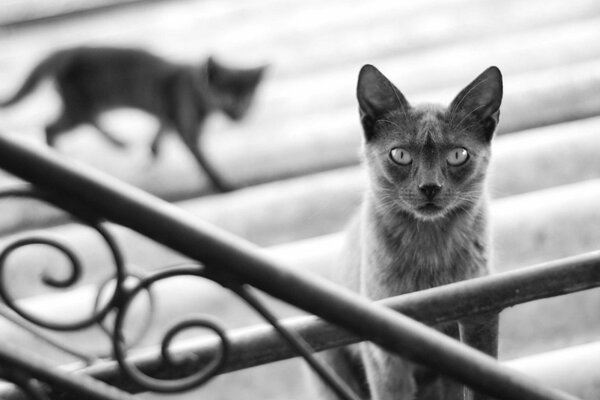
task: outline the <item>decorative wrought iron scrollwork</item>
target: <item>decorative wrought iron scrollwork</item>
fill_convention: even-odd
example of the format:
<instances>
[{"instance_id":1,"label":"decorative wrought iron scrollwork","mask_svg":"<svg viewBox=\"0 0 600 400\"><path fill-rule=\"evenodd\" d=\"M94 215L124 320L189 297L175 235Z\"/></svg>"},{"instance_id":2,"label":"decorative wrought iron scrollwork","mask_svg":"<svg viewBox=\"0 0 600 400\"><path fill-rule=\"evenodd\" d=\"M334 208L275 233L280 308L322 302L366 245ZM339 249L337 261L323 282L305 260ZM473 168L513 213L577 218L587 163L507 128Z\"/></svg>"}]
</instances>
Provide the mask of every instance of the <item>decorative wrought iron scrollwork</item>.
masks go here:
<instances>
[{"instance_id":1,"label":"decorative wrought iron scrollwork","mask_svg":"<svg viewBox=\"0 0 600 400\"><path fill-rule=\"evenodd\" d=\"M11 279L7 276L6 267L8 260L14 252L25 247L35 245L47 246L59 252L67 262L69 271L66 276L56 277L44 270L40 281L49 288L66 290L74 287L81 279L83 268L82 262L77 254L66 241L59 237L41 232L32 232L15 238L6 244L0 253L0 297L8 308L25 320L29 325L21 323L21 327L30 330L41 328L57 331L76 331L96 325L110 337L115 358L126 375L145 390L160 392L179 392L201 385L219 372L227 358L229 343L223 327L212 318L206 316L189 318L176 323L167 330L161 342L161 354L166 365L175 368L182 366L182 361L173 358L170 349L176 336L184 330L191 328L203 328L214 332L220 340L220 350L215 358L205 365L198 366L198 370L182 378L160 379L146 375L126 360L127 349L134 344L125 342L124 323L132 301L143 292L151 293L152 285L159 281L177 276L190 276L203 277L203 267L198 265L169 268L144 277L126 270L123 254L112 234L101 219L81 208L50 196L29 186L25 186L0 193L0 199L9 197L28 198L45 202L73 214L79 221L95 230L106 244L111 255L115 271L113 276L100 284L93 308L85 318L72 322L61 322L51 321L33 313L21 306L9 289ZM15 375L13 380L12 375L5 377L20 387L26 394L35 399L45 399L44 394L37 386ZM89 363L91 358L57 345L62 349ZM106 318L112 313L116 314L111 328ZM34 331L36 335L51 343L52 341L39 331ZM140 336L133 339L134 343L140 339L146 329L140 329ZM154 308L154 298L150 295L150 308ZM144 325L150 325L150 316Z\"/></svg>"},{"instance_id":2,"label":"decorative wrought iron scrollwork","mask_svg":"<svg viewBox=\"0 0 600 400\"><path fill-rule=\"evenodd\" d=\"M143 390L168 393L179 392L197 387L221 372L226 364L231 344L225 330L212 316L193 316L177 322L166 329L160 341L160 357L165 369L178 372L157 377L137 366L128 359L128 349L143 336L145 329L141 329L141 335L131 340L126 339L125 325L132 303L143 293L150 294L150 309L155 308L151 289L156 283L175 277L196 277L216 282L235 293L277 330L282 336L334 390L341 398L350 399L357 398L333 373L319 363L306 343L299 335L282 326L275 317L249 287L233 278L219 275L199 264L187 264L167 268L145 275L126 270L124 256L115 239L102 219L84 209L65 200L53 197L30 187L0 193L0 199L8 197L27 197L46 202L73 215L80 222L93 229L101 236L111 255L115 270L113 277L100 283L91 314L75 322L62 322L50 321L32 313L20 306L8 289L9 280L6 276L6 262L14 252L26 246L39 245L51 247L60 253L67 261L69 270L66 276L58 278L45 271L41 278L42 284L53 289L71 289L81 280L83 265L77 254L65 241L58 237L40 233L31 234L14 239L0 251L0 297L10 309L34 326L57 331L76 331L96 325L111 339L113 356L126 376ZM172 351L176 337L190 328L200 328L212 332L218 340L217 349L210 360L198 359L191 353L182 359L174 358ZM25 380L17 380L17 384L34 399L44 399L43 394L35 384L30 384ZM151 324L151 317L147 317L146 325ZM108 316L114 316L114 320L109 323ZM89 362L90 358L84 357L84 361Z\"/></svg>"},{"instance_id":3,"label":"decorative wrought iron scrollwork","mask_svg":"<svg viewBox=\"0 0 600 400\"><path fill-rule=\"evenodd\" d=\"M215 333L220 340L220 351L208 364L197 366L192 364L192 373L182 378L166 379L158 379L143 373L134 365L128 362L126 358L126 346L124 342L122 333L129 308L134 298L143 290L149 290L152 285L160 281L174 277L185 276L204 277L202 266L198 265L174 267L160 271L140 280L136 286L130 290L120 305L116 318L112 339L115 358L128 377L145 389L160 392L178 392L190 389L200 385L219 373L226 361L229 349L229 342L224 329L214 319L204 316L185 319L175 324L168 329L161 342L161 355L163 360L167 365L177 367L182 365L181 361L174 360L170 354L170 349L173 339L183 330L194 327L208 329Z\"/></svg>"},{"instance_id":4,"label":"decorative wrought iron scrollwork","mask_svg":"<svg viewBox=\"0 0 600 400\"><path fill-rule=\"evenodd\" d=\"M28 321L40 327L60 331L71 331L86 328L98 323L113 309L118 302L121 295L121 290L126 278L126 273L123 255L114 237L100 220L90 213L84 215L79 207L75 216L80 218L82 222L98 232L106 244L112 256L115 269L114 278L116 282L114 291L108 300L94 309L89 316L81 320L73 322L57 322L49 321L32 314L19 306L7 288L7 283L11 281L5 275L6 263L10 255L15 251L29 245L43 245L51 247L62 253L69 262L70 271L66 278L58 279L46 273L42 276L42 282L51 288L68 289L73 287L81 278L82 270L82 264L76 253L70 248L68 244L59 238L42 233L32 233L27 236L16 238L5 247L0 254L0 298L5 302L7 306ZM0 198L13 197L27 197L44 201L60 208L64 208L70 212L68 206L63 207L60 200L56 199L30 187L24 187L0 193Z\"/></svg>"}]
</instances>

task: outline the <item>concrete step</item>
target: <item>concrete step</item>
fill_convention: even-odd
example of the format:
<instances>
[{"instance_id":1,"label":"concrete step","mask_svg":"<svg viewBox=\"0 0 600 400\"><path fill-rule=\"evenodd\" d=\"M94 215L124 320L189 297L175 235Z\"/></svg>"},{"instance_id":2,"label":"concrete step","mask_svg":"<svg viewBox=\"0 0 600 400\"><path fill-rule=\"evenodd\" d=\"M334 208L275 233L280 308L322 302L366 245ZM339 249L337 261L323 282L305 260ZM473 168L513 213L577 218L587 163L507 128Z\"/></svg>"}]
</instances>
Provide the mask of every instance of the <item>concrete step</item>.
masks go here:
<instances>
[{"instance_id":1,"label":"concrete step","mask_svg":"<svg viewBox=\"0 0 600 400\"><path fill-rule=\"evenodd\" d=\"M580 43L595 43L593 39L599 35L598 17L528 31L524 33L517 32L499 37L480 37L467 41L461 41L445 47L427 48L418 52L398 53L381 52L386 56L372 56L361 52L356 60L344 60L335 48L325 52L323 56L335 62L335 68L317 70L301 76L295 75L286 79L278 79L277 52L267 58L273 65L273 74L266 82L260 96L259 103L247 124L251 123L272 134L276 127L281 128L281 119L293 124L306 120L307 113L318 120L333 112L340 113L340 108L351 109L354 118L356 109L354 92L357 70L365 63L376 63L411 99L421 99L421 95L439 88L448 88L445 98L425 97L427 101L449 101L461 87L465 85L490 64L490 60L501 68L507 78L523 73L532 73L539 70L569 66L579 63L593 62L600 54L600 46L588 45L582 47ZM15 77L7 81L14 87L4 89L3 93L10 93L41 55L26 63L8 65L6 75ZM49 118L54 113L41 113L37 110L28 119L18 115L16 119L27 121L11 129L22 130L43 125L42 121ZM46 106L41 108L56 110L58 105ZM435 60L444 59L443 69ZM508 82L506 86L508 91L514 90ZM11 68L15 69L15 73L10 73ZM463 68L466 63L471 68ZM368 42L369 46L378 44ZM458 58L455 54L464 55Z\"/></svg>"},{"instance_id":2,"label":"concrete step","mask_svg":"<svg viewBox=\"0 0 600 400\"><path fill-rule=\"evenodd\" d=\"M178 203L182 207L201 218L207 220L260 245L269 245L340 231L360 202L365 183L361 167L355 166L253 187L220 196L210 196ZM600 145L600 117L525 131L515 135L502 135L495 139L492 161L490 190L493 196L499 198L534 190L600 177L600 161L597 156ZM36 203L4 200L0 202L0 231L5 233L29 226L44 226L43 222L61 221L60 215ZM176 181L172 179L167 182L178 183L187 179L182 170L182 176ZM555 162L559 156L561 162Z\"/></svg>"},{"instance_id":3,"label":"concrete step","mask_svg":"<svg viewBox=\"0 0 600 400\"><path fill-rule=\"evenodd\" d=\"M578 62L588 61L597 58L600 50L593 39L598 36L598 12L589 11L585 18L552 24L532 25L519 8L512 11L521 18L522 27L507 32L502 19L497 18L495 35L464 35L458 40L448 42L447 34L430 39L430 45L417 46L410 51L403 51L401 46L405 43L417 44L424 39L411 38L408 32L415 32L412 25L399 32L388 32L386 36L394 39L380 40L381 35L367 27L345 26L343 30L328 33L326 25L314 27L312 36L303 35L292 44L285 36L286 32L297 36L293 27L306 25L287 22L278 28L269 24L268 36L282 41L274 44L255 34L242 32L236 27L232 35L224 35L230 42L219 44L219 37L209 43L215 48L223 48L243 59L243 52L259 46L263 49L262 61L268 61L272 66L270 81L263 92L265 106L256 111L254 118L269 122L274 114L280 118L342 106L354 105L354 83L358 69L363 63L376 63L408 93L422 92L454 84L465 84L493 60L507 75ZM0 57L0 65L12 79L5 82L0 92L9 93L38 59L49 51L46 37L41 51L36 54L26 37L21 45L28 47L27 59L15 55L9 48L19 41L19 36L4 45L0 41L0 47L7 47L4 63ZM162 27L166 32L157 43L154 35L137 33L140 38L151 41L156 49L172 49L171 42L181 43L177 28ZM389 16L394 14L386 3L371 11L374 21L383 19L384 24L370 24L379 27L398 27L396 20L389 21ZM475 16L474 21L489 21L492 15L497 15L495 9L487 4L483 4L474 9L490 15ZM310 73L285 77L287 65L308 65ZM413 22L418 26L432 19L430 12L424 12ZM345 12L365 20L364 10L349 7ZM202 37L203 32L189 32L189 25L182 25L187 29L179 34L183 36ZM303 46L320 52L315 54L300 52L303 56L299 61L297 55ZM361 46L356 45L357 40L352 40L352 33L365 36ZM82 43L82 36L70 34L73 45ZM440 9L438 18L450 18L447 9ZM122 39L120 44L131 45L131 40ZM282 35L272 35L273 29L280 30ZM257 22L247 28L257 31ZM305 12L309 10L315 13L315 9L304 7ZM436 60L444 60L443 68ZM191 48L188 38L185 49ZM104 37L97 43L107 43ZM192 59L200 57L197 52Z\"/></svg>"},{"instance_id":4,"label":"concrete step","mask_svg":"<svg viewBox=\"0 0 600 400\"><path fill-rule=\"evenodd\" d=\"M497 35L590 17L599 13L598 5L590 0L578 0L567 6L557 0L544 2L537 0L524 4L515 0L505 1L500 9L493 1L456 0L443 2L436 0L397 3L386 0L371 1L368 6L358 1L289 1L284 5L273 0L251 1L241 3L229 1L188 1L166 3L154 2L143 7L127 8L109 14L91 15L75 20L66 20L56 24L17 30L8 30L1 43L6 43L6 51L0 58L23 56L32 61L55 46L63 47L85 42L123 42L150 47L175 58L191 60L208 51L215 51L235 58L252 59L270 58L274 55L291 55L290 48L297 48L303 56L295 58L293 63L285 62L289 57L277 58L277 64L285 64L297 71L299 66L322 68L325 64L310 65L316 53L331 57L331 53L321 51L327 43L333 51L342 51L336 44L355 54L370 53L372 46L364 47L364 43L371 42L378 53L394 53L489 35ZM343 37L356 44L351 51ZM11 8L22 8L20 3ZM308 42L317 46L305 46Z\"/></svg>"},{"instance_id":5,"label":"concrete step","mask_svg":"<svg viewBox=\"0 0 600 400\"><path fill-rule=\"evenodd\" d=\"M336 107L355 106L355 87L354 83L359 69L365 63L374 64L392 80L411 102L415 93L422 93L445 87L465 85L491 64L497 65L507 78L518 74L594 60L598 58L600 46L581 46L598 36L598 17L576 21L506 34L498 37L479 36L449 44L405 52L398 51L360 52L346 60L336 50L330 53L343 58L336 60L335 68L316 70L311 74L294 75L284 80L277 80L277 74L266 88L263 95L268 106L256 111L254 118L268 120L273 115L291 117L303 113L315 113ZM295 95L289 97L289 93L299 94L307 93L311 96ZM274 62L275 74L279 65Z\"/></svg>"},{"instance_id":6,"label":"concrete step","mask_svg":"<svg viewBox=\"0 0 600 400\"><path fill-rule=\"evenodd\" d=\"M6 1L0 4L0 28L12 27L11 28L26 26L30 24L61 20L68 17L79 16L88 13L96 13L100 11L126 5L147 2L147 0L64 0L60 2L47 2L39 0L24 0L22 1Z\"/></svg>"},{"instance_id":7,"label":"concrete step","mask_svg":"<svg viewBox=\"0 0 600 400\"><path fill-rule=\"evenodd\" d=\"M492 218L494 238L494 264L498 272L507 271L541 262L596 250L600 241L600 234L596 228L600 222L600 179L533 192L495 201L492 208ZM504 358L514 358L596 340L600 326L597 305L600 300L600 289L595 289L573 295L537 301L507 310L502 314L501 353ZM34 296L21 301L44 318L59 318L63 320L76 317L89 310L93 300L88 283L110 275L110 259L102 250L100 243L91 241L88 233L79 231L70 241L77 254L83 254L82 259L86 269L80 286L72 292L37 297L35 293L45 293L39 280L42 273L52 273L52 266L64 275L65 267L58 255L38 249L22 249L18 260L9 260L3 279L11 281L10 293L14 296ZM230 328L256 323L260 320L236 299L215 284L187 277L164 282L157 289L157 328L162 327L188 313L215 313ZM336 263L344 235L335 234L264 249L269 255L288 268L298 268L325 276ZM115 229L117 240L125 251L128 265L138 270L153 269L187 261L180 256L169 252L129 231ZM87 331L68 335L68 342L84 351L108 345L99 333ZM19 342L20 338L32 339L8 323L0 328L5 338ZM296 310L275 302L276 314L281 317L299 314ZM148 344L155 340L159 332L154 330L144 343ZM139 318L145 314L141 311L136 314Z\"/></svg>"},{"instance_id":8,"label":"concrete step","mask_svg":"<svg viewBox=\"0 0 600 400\"><path fill-rule=\"evenodd\" d=\"M48 48L51 36L59 46L61 36L72 41L85 41L92 34L100 35L97 40L105 40L131 44L137 39L156 40L147 30L165 32L158 47L173 49L172 42L183 43L181 53L190 51L190 40L205 36L195 29L216 30L222 24L246 21L232 33L217 35L216 43L224 36L223 48L234 46L235 39L254 40L260 47L241 42L245 49L264 49L266 59L273 59L273 76L266 83L253 114L244 125L233 125L216 117L209 125L204 145L223 174L236 185L242 186L356 163L356 151L360 138L353 90L358 68L363 62L376 62L415 100L447 101L462 87L493 60L505 70L507 95L500 130L511 131L597 114L598 65L596 61L600 47L594 45L598 33L597 4L583 0L566 7L557 3L534 12L535 7L515 1L504 9L504 18L485 18L478 13L498 13L494 7L466 0L457 0L457 4L473 6L472 24L452 22L448 14L451 5L440 7L434 20L449 19L445 29L430 37L432 30L417 30L407 27L407 31L388 35L392 44L380 39L381 34L368 29L404 26L393 18L395 12L420 26L431 17L431 2L421 5L382 1L356 8L346 6L343 18L335 18L313 2L306 4L295 2L290 6L275 6L270 0L246 6L220 6L213 2L189 3L169 7L158 5L134 17L145 21L130 29L134 13L125 13L116 19L98 18L96 27L88 22L51 29L32 29L0 39L2 54L0 68L8 78L2 81L14 87L29 68ZM84 161L165 198L179 199L207 192L206 181L187 152L176 139L169 140L159 163L151 164L148 158L147 143L154 125L141 123L128 113L116 125L121 132L135 131L136 135L124 137L133 142L134 149L124 154L110 147L90 129L81 129L77 138L73 135L58 145L63 153ZM57 100L48 94L16 109L0 113L2 128L39 140L40 129L57 109ZM292 46L275 45L286 32L310 49L320 49L318 54L302 56L295 64L333 63L329 69L320 68L301 75L283 73ZM375 52L344 54L341 39L363 31L366 40L359 42ZM274 42L265 41L261 30L254 36L243 31L259 25L251 16L265 18L275 17L282 35L272 35L273 24L263 24ZM364 6L371 11L369 23L358 28L349 22L366 18ZM132 36L119 39L119 29L108 29L107 25L120 27L125 25ZM490 25L490 34L473 35L480 28L478 24ZM506 21L520 21L520 27L509 25L514 33L506 34ZM333 11L342 6L340 2L325 3ZM408 30L422 36L406 40ZM282 17L301 12L293 21ZM311 12L323 18L308 18ZM299 157L287 157L292 151ZM197 17L208 24L197 23ZM439 92L436 88L451 86ZM175 18L183 15L185 22ZM407 42L415 48L405 48Z\"/></svg>"},{"instance_id":9,"label":"concrete step","mask_svg":"<svg viewBox=\"0 0 600 400\"><path fill-rule=\"evenodd\" d=\"M319 115L305 116L304 120L279 121L279 126L263 126L250 120L244 125L232 125L221 121L222 126L208 126L203 144L213 163L225 178L237 187L355 164L361 136L355 108L344 108ZM172 199L190 197L209 191L205 178L188 152L176 137L166 137L164 151L155 163L150 160L147 142L150 138L152 124L143 123L126 112L123 122L135 132L145 132L146 136L125 138L133 144L127 152L115 150L90 128L83 127L62 140L58 146L61 153L71 158L85 162L144 189L163 197ZM600 61L584 64L506 78L506 94L500 128L500 132L514 131L540 125L546 125L596 115L600 109L600 100L594 95L600 88ZM14 135L25 137L34 145L42 142L38 125L24 128L19 121L30 121L32 116L27 114L34 110L28 107L17 110L10 118L16 126L7 121L2 126ZM424 94L420 98L431 100L449 98L458 91L458 87L443 92ZM6 182L6 178L0 178L0 182ZM212 121L219 124L218 118Z\"/></svg>"}]
</instances>

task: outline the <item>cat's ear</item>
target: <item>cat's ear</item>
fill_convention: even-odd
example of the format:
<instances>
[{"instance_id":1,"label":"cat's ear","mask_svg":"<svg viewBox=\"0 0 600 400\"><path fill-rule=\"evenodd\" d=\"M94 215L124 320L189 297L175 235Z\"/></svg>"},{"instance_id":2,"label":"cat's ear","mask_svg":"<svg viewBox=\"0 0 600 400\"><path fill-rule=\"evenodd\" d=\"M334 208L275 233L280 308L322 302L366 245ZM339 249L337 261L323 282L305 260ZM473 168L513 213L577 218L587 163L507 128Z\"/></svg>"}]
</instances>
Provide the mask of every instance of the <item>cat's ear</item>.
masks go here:
<instances>
[{"instance_id":1,"label":"cat's ear","mask_svg":"<svg viewBox=\"0 0 600 400\"><path fill-rule=\"evenodd\" d=\"M215 66L216 62L215 57L211 55L210 54L207 58L206 62L209 67L212 68Z\"/></svg>"},{"instance_id":2,"label":"cat's ear","mask_svg":"<svg viewBox=\"0 0 600 400\"><path fill-rule=\"evenodd\" d=\"M391 111L398 110L410 107L402 93L375 67L367 64L361 68L358 79L357 92L357 96L361 121L367 139L371 138L375 122L384 115Z\"/></svg>"},{"instance_id":3,"label":"cat's ear","mask_svg":"<svg viewBox=\"0 0 600 400\"><path fill-rule=\"evenodd\" d=\"M493 66L487 69L461 91L452 102L449 108L454 120L459 123L470 122L476 121L480 124L487 141L491 140L499 120L499 111L503 94L503 89L502 76L500 71L497 67Z\"/></svg>"},{"instance_id":4,"label":"cat's ear","mask_svg":"<svg viewBox=\"0 0 600 400\"><path fill-rule=\"evenodd\" d=\"M270 67L270 65L268 64L264 64L264 65L257 67L253 69L256 74L261 77L267 72Z\"/></svg>"},{"instance_id":5,"label":"cat's ear","mask_svg":"<svg viewBox=\"0 0 600 400\"><path fill-rule=\"evenodd\" d=\"M249 74L254 82L255 86L256 85L264 78L264 76L270 67L268 64L266 64L261 66L253 68L249 70Z\"/></svg>"},{"instance_id":6,"label":"cat's ear","mask_svg":"<svg viewBox=\"0 0 600 400\"><path fill-rule=\"evenodd\" d=\"M221 67L221 65L215 60L214 56L211 55L207 57L206 62L206 66L207 74L210 80L217 74Z\"/></svg>"}]
</instances>

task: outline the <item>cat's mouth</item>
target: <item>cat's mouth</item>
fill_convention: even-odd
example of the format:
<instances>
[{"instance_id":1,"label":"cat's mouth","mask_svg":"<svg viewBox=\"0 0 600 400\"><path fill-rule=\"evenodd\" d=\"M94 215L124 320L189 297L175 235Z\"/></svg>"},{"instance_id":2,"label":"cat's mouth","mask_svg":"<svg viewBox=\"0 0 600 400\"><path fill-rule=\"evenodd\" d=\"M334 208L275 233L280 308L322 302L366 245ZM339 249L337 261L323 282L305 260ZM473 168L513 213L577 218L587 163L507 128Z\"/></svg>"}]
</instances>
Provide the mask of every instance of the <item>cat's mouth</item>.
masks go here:
<instances>
[{"instance_id":1,"label":"cat's mouth","mask_svg":"<svg viewBox=\"0 0 600 400\"><path fill-rule=\"evenodd\" d=\"M428 219L438 217L444 215L444 207L432 202L429 202L417 207L417 211L424 217Z\"/></svg>"}]
</instances>

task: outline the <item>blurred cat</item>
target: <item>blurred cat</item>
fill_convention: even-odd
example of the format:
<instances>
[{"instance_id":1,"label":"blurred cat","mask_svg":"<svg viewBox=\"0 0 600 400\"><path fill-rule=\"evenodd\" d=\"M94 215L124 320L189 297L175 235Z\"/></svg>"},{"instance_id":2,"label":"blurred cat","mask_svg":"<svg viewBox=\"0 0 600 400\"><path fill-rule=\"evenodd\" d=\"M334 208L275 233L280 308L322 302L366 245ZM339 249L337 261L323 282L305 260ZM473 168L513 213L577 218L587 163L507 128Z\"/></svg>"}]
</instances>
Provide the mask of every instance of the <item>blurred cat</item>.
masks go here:
<instances>
[{"instance_id":1,"label":"blurred cat","mask_svg":"<svg viewBox=\"0 0 600 400\"><path fill-rule=\"evenodd\" d=\"M158 154L162 137L169 129L177 132L217 189L223 191L231 189L214 170L198 146L198 139L202 131L202 123L211 112L220 110L233 120L240 120L246 113L251 104L257 88L264 74L265 67L243 69L224 66L210 57L202 64L195 66L172 63L143 50L123 48L97 47L76 47L55 52L37 64L14 95L0 104L0 107L7 107L19 101L33 90L43 78L52 78L63 103L62 115L46 127L46 141L52 146L59 135L81 124L87 123L92 125L115 146L124 147L125 143L106 131L99 123L99 117L102 112L121 107L129 107L142 110L156 117L160 124L150 147L154 158Z\"/></svg>"},{"instance_id":2,"label":"blurred cat","mask_svg":"<svg viewBox=\"0 0 600 400\"><path fill-rule=\"evenodd\" d=\"M491 153L491 141L499 119L499 109L502 97L502 75L496 67L490 67L462 90L447 108L430 104L411 106L395 85L373 66L367 65L360 70L357 92L364 142L363 150L368 177L368 183L361 210L350 225L345 250L335 272L335 280L371 299L376 300L485 275L490 272L487 197L485 182ZM362 398L376 400L410 399L429 400L489 399L484 395L467 391L459 384L432 371L386 351L370 342L331 350L321 353L337 372ZM492 356L497 356L498 315L494 314L469 318L435 328ZM327 398L337 398L332 392L319 384L320 393Z\"/></svg>"}]
</instances>

